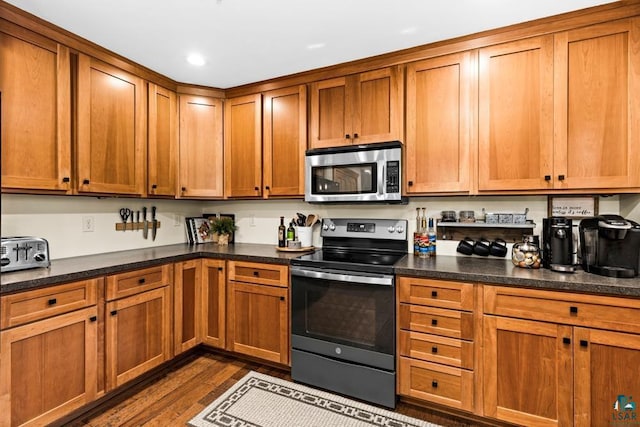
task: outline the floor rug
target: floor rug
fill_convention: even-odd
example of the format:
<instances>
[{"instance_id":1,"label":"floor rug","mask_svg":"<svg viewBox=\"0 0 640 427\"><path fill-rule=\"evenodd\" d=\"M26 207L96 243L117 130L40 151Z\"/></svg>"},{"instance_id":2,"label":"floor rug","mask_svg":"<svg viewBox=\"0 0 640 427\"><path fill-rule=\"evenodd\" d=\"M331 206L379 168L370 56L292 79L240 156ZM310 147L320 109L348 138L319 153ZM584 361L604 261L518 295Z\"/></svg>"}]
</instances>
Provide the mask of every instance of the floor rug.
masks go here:
<instances>
[{"instance_id":1,"label":"floor rug","mask_svg":"<svg viewBox=\"0 0 640 427\"><path fill-rule=\"evenodd\" d=\"M438 427L437 425L409 417L305 386L258 373L252 371L239 381L189 422L189 426L198 427L321 427L367 427L372 426L395 427Z\"/></svg>"}]
</instances>

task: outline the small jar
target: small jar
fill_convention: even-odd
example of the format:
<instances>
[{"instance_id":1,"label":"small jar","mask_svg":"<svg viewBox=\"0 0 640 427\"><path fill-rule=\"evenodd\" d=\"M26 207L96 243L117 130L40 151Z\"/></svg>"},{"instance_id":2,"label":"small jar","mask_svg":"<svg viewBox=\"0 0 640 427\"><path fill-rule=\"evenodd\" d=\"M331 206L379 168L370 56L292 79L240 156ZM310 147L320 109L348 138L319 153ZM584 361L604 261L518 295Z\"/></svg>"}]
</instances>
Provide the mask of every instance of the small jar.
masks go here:
<instances>
[{"instance_id":1,"label":"small jar","mask_svg":"<svg viewBox=\"0 0 640 427\"><path fill-rule=\"evenodd\" d=\"M512 263L516 266L524 268L539 269L541 264L540 251L538 245L536 245L534 236L529 235L523 238L523 242L514 244L512 250Z\"/></svg>"},{"instance_id":2,"label":"small jar","mask_svg":"<svg viewBox=\"0 0 640 427\"><path fill-rule=\"evenodd\" d=\"M441 213L442 217L441 222L456 222L457 220L455 211L442 211Z\"/></svg>"},{"instance_id":3,"label":"small jar","mask_svg":"<svg viewBox=\"0 0 640 427\"><path fill-rule=\"evenodd\" d=\"M459 222L468 223L472 223L476 221L474 211L460 211L459 214Z\"/></svg>"}]
</instances>

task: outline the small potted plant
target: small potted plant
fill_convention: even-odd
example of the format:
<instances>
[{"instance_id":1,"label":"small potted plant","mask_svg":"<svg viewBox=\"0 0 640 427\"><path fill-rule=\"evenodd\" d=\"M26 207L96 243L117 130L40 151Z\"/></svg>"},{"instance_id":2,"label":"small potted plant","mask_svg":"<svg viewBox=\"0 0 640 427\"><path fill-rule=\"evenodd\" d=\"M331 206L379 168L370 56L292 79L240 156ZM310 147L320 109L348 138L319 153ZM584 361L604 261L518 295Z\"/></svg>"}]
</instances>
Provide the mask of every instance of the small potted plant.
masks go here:
<instances>
[{"instance_id":1,"label":"small potted plant","mask_svg":"<svg viewBox=\"0 0 640 427\"><path fill-rule=\"evenodd\" d=\"M230 236L237 228L235 224L233 219L229 217L217 217L219 218L214 218L210 221L211 225L210 232L218 236L218 241L216 242L220 245L228 245Z\"/></svg>"}]
</instances>

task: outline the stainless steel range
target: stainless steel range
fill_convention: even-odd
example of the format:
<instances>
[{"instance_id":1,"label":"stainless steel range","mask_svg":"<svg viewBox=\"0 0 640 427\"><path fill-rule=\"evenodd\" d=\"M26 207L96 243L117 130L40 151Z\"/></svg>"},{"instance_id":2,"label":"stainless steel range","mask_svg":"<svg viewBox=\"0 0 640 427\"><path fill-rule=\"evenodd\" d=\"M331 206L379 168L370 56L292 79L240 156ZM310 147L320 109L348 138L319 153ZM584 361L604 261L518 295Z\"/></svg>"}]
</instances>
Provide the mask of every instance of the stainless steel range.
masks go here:
<instances>
[{"instance_id":1,"label":"stainless steel range","mask_svg":"<svg viewBox=\"0 0 640 427\"><path fill-rule=\"evenodd\" d=\"M292 356L292 379L388 407L394 408L396 403L395 314L395 288L393 265L407 253L407 221L388 219L325 219L322 224L323 248L314 253L291 260Z\"/></svg>"}]
</instances>

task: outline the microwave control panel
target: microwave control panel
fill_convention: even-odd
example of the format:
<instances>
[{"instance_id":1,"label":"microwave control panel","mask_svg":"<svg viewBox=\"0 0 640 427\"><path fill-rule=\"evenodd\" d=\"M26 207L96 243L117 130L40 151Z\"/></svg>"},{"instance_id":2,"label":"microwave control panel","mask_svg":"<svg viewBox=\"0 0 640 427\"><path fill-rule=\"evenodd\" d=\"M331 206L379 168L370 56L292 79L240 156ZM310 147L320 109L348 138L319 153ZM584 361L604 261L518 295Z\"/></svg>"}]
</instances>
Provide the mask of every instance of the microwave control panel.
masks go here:
<instances>
[{"instance_id":1,"label":"microwave control panel","mask_svg":"<svg viewBox=\"0 0 640 427\"><path fill-rule=\"evenodd\" d=\"M400 162L396 160L394 161L386 161L386 193L400 193Z\"/></svg>"}]
</instances>

